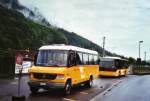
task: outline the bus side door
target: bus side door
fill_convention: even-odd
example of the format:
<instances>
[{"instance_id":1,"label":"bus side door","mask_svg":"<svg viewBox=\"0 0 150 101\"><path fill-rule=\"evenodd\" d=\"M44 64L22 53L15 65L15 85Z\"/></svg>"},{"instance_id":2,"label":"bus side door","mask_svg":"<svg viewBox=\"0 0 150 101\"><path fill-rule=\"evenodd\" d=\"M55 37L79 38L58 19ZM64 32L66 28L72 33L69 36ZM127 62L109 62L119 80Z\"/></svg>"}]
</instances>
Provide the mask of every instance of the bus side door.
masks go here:
<instances>
[{"instance_id":1,"label":"bus side door","mask_svg":"<svg viewBox=\"0 0 150 101\"><path fill-rule=\"evenodd\" d=\"M69 70L71 71L68 71L72 78L73 83L77 84L78 83L80 82L80 70L78 65L77 64L77 55L75 51L70 51L69 54L68 62L69 66Z\"/></svg>"}]
</instances>

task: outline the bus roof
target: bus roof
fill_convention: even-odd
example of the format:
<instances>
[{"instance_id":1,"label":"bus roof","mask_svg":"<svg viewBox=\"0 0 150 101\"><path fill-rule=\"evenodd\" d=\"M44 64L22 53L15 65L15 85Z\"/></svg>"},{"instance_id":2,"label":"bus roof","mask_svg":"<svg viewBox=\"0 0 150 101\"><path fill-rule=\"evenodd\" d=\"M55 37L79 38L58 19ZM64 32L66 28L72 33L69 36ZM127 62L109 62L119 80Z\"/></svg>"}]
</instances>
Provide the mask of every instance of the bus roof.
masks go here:
<instances>
[{"instance_id":1,"label":"bus roof","mask_svg":"<svg viewBox=\"0 0 150 101\"><path fill-rule=\"evenodd\" d=\"M125 59L123 59L119 57L102 57L99 59L104 60L121 60L128 61Z\"/></svg>"},{"instance_id":2,"label":"bus roof","mask_svg":"<svg viewBox=\"0 0 150 101\"><path fill-rule=\"evenodd\" d=\"M122 59L119 57L103 57L101 58L113 59Z\"/></svg>"},{"instance_id":3,"label":"bus roof","mask_svg":"<svg viewBox=\"0 0 150 101\"><path fill-rule=\"evenodd\" d=\"M72 50L86 53L92 54L96 54L97 56L98 52L91 50L83 48L77 47L78 46L66 45L46 45L41 47L40 46L39 50Z\"/></svg>"}]
</instances>

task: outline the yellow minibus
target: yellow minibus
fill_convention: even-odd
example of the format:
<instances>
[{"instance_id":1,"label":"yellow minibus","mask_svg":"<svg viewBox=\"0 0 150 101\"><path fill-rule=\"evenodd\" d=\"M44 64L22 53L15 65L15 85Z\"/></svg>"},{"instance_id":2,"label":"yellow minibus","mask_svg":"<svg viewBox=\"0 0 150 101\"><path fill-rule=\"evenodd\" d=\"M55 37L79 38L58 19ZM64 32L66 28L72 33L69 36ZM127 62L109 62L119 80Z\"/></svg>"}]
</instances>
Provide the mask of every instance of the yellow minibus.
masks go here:
<instances>
[{"instance_id":1,"label":"yellow minibus","mask_svg":"<svg viewBox=\"0 0 150 101\"><path fill-rule=\"evenodd\" d=\"M29 69L29 80L28 84L32 93L38 92L37 91L41 88L45 89L54 88L63 88L65 94L70 94L71 90L71 88L75 85L83 83L87 86L90 87L93 85L93 80L98 77L99 73L99 62L98 53L95 51L78 47L69 45L46 45L48 46L43 46L40 48L39 49L37 57L36 55L35 63L33 67Z\"/></svg>"},{"instance_id":2,"label":"yellow minibus","mask_svg":"<svg viewBox=\"0 0 150 101\"><path fill-rule=\"evenodd\" d=\"M116 76L114 77L125 76L127 73L128 75L128 61L124 59L122 59L118 57L103 57L101 58L100 59L100 64L98 65L100 65L99 69L100 73L100 76Z\"/></svg>"}]
</instances>

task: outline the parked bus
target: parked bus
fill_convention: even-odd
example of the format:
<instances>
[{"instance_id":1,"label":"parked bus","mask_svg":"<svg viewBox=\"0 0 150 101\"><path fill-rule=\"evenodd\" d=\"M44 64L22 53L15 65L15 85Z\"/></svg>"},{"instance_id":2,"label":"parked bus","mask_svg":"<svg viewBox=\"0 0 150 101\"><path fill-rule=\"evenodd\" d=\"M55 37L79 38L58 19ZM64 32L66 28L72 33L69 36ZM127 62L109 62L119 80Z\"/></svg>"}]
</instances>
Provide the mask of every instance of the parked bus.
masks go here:
<instances>
[{"instance_id":1,"label":"parked bus","mask_svg":"<svg viewBox=\"0 0 150 101\"><path fill-rule=\"evenodd\" d=\"M114 77L124 76L128 74L128 61L127 60L116 57L103 57L105 58L100 58L100 64L99 64L100 66L99 70L100 72L100 76L116 76Z\"/></svg>"},{"instance_id":2,"label":"parked bus","mask_svg":"<svg viewBox=\"0 0 150 101\"><path fill-rule=\"evenodd\" d=\"M99 73L99 62L98 53L95 51L82 48L74 46L68 45L50 45L46 46L42 46L39 50L38 54L36 58L35 63L33 67L29 69L29 73L30 75L28 84L32 93L33 93L37 92L39 88L49 89L50 88L63 88L65 94L70 94L72 86L83 83L87 86L90 87L93 85L93 80L98 77Z\"/></svg>"}]
</instances>

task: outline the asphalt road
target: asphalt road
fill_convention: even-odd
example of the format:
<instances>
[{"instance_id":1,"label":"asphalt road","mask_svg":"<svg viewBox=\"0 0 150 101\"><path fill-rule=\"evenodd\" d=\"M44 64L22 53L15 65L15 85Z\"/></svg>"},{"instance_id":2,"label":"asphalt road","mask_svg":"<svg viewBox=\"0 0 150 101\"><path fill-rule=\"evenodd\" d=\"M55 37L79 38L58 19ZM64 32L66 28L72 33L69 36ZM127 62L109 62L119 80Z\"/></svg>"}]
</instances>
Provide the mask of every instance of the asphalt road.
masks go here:
<instances>
[{"instance_id":1,"label":"asphalt road","mask_svg":"<svg viewBox=\"0 0 150 101\"><path fill-rule=\"evenodd\" d=\"M107 92L104 94L98 97L96 101L150 101L150 75L146 75L144 76L138 76L134 78L130 79L128 79L119 84L118 86L111 89L111 91Z\"/></svg>"},{"instance_id":2,"label":"asphalt road","mask_svg":"<svg viewBox=\"0 0 150 101\"><path fill-rule=\"evenodd\" d=\"M99 78L96 80L94 80L94 86L91 88L86 88L83 86L79 86L75 87L72 89L72 93L68 96L64 96L62 91L59 89L53 89L49 91L43 90L42 89L36 94L31 94L31 93L27 84L28 80L28 78L27 76L23 76L21 82L21 95L25 95L26 97L26 101L88 101L103 93L115 84L115 89L116 87L116 86L121 85L118 83L123 82L128 82L133 79L134 80L136 78L140 78L136 76L129 76L118 78ZM13 80L0 80L0 101L11 101L11 97L17 95L17 89L18 79L17 77ZM103 99L105 100L103 101L113 101L111 100ZM120 89L120 90L122 90L117 93L124 91L120 88ZM122 100L113 100L116 101L124 101ZM116 94L117 90L114 94L116 97ZM119 90L119 88L117 89ZM113 91L112 93L113 95Z\"/></svg>"}]
</instances>

